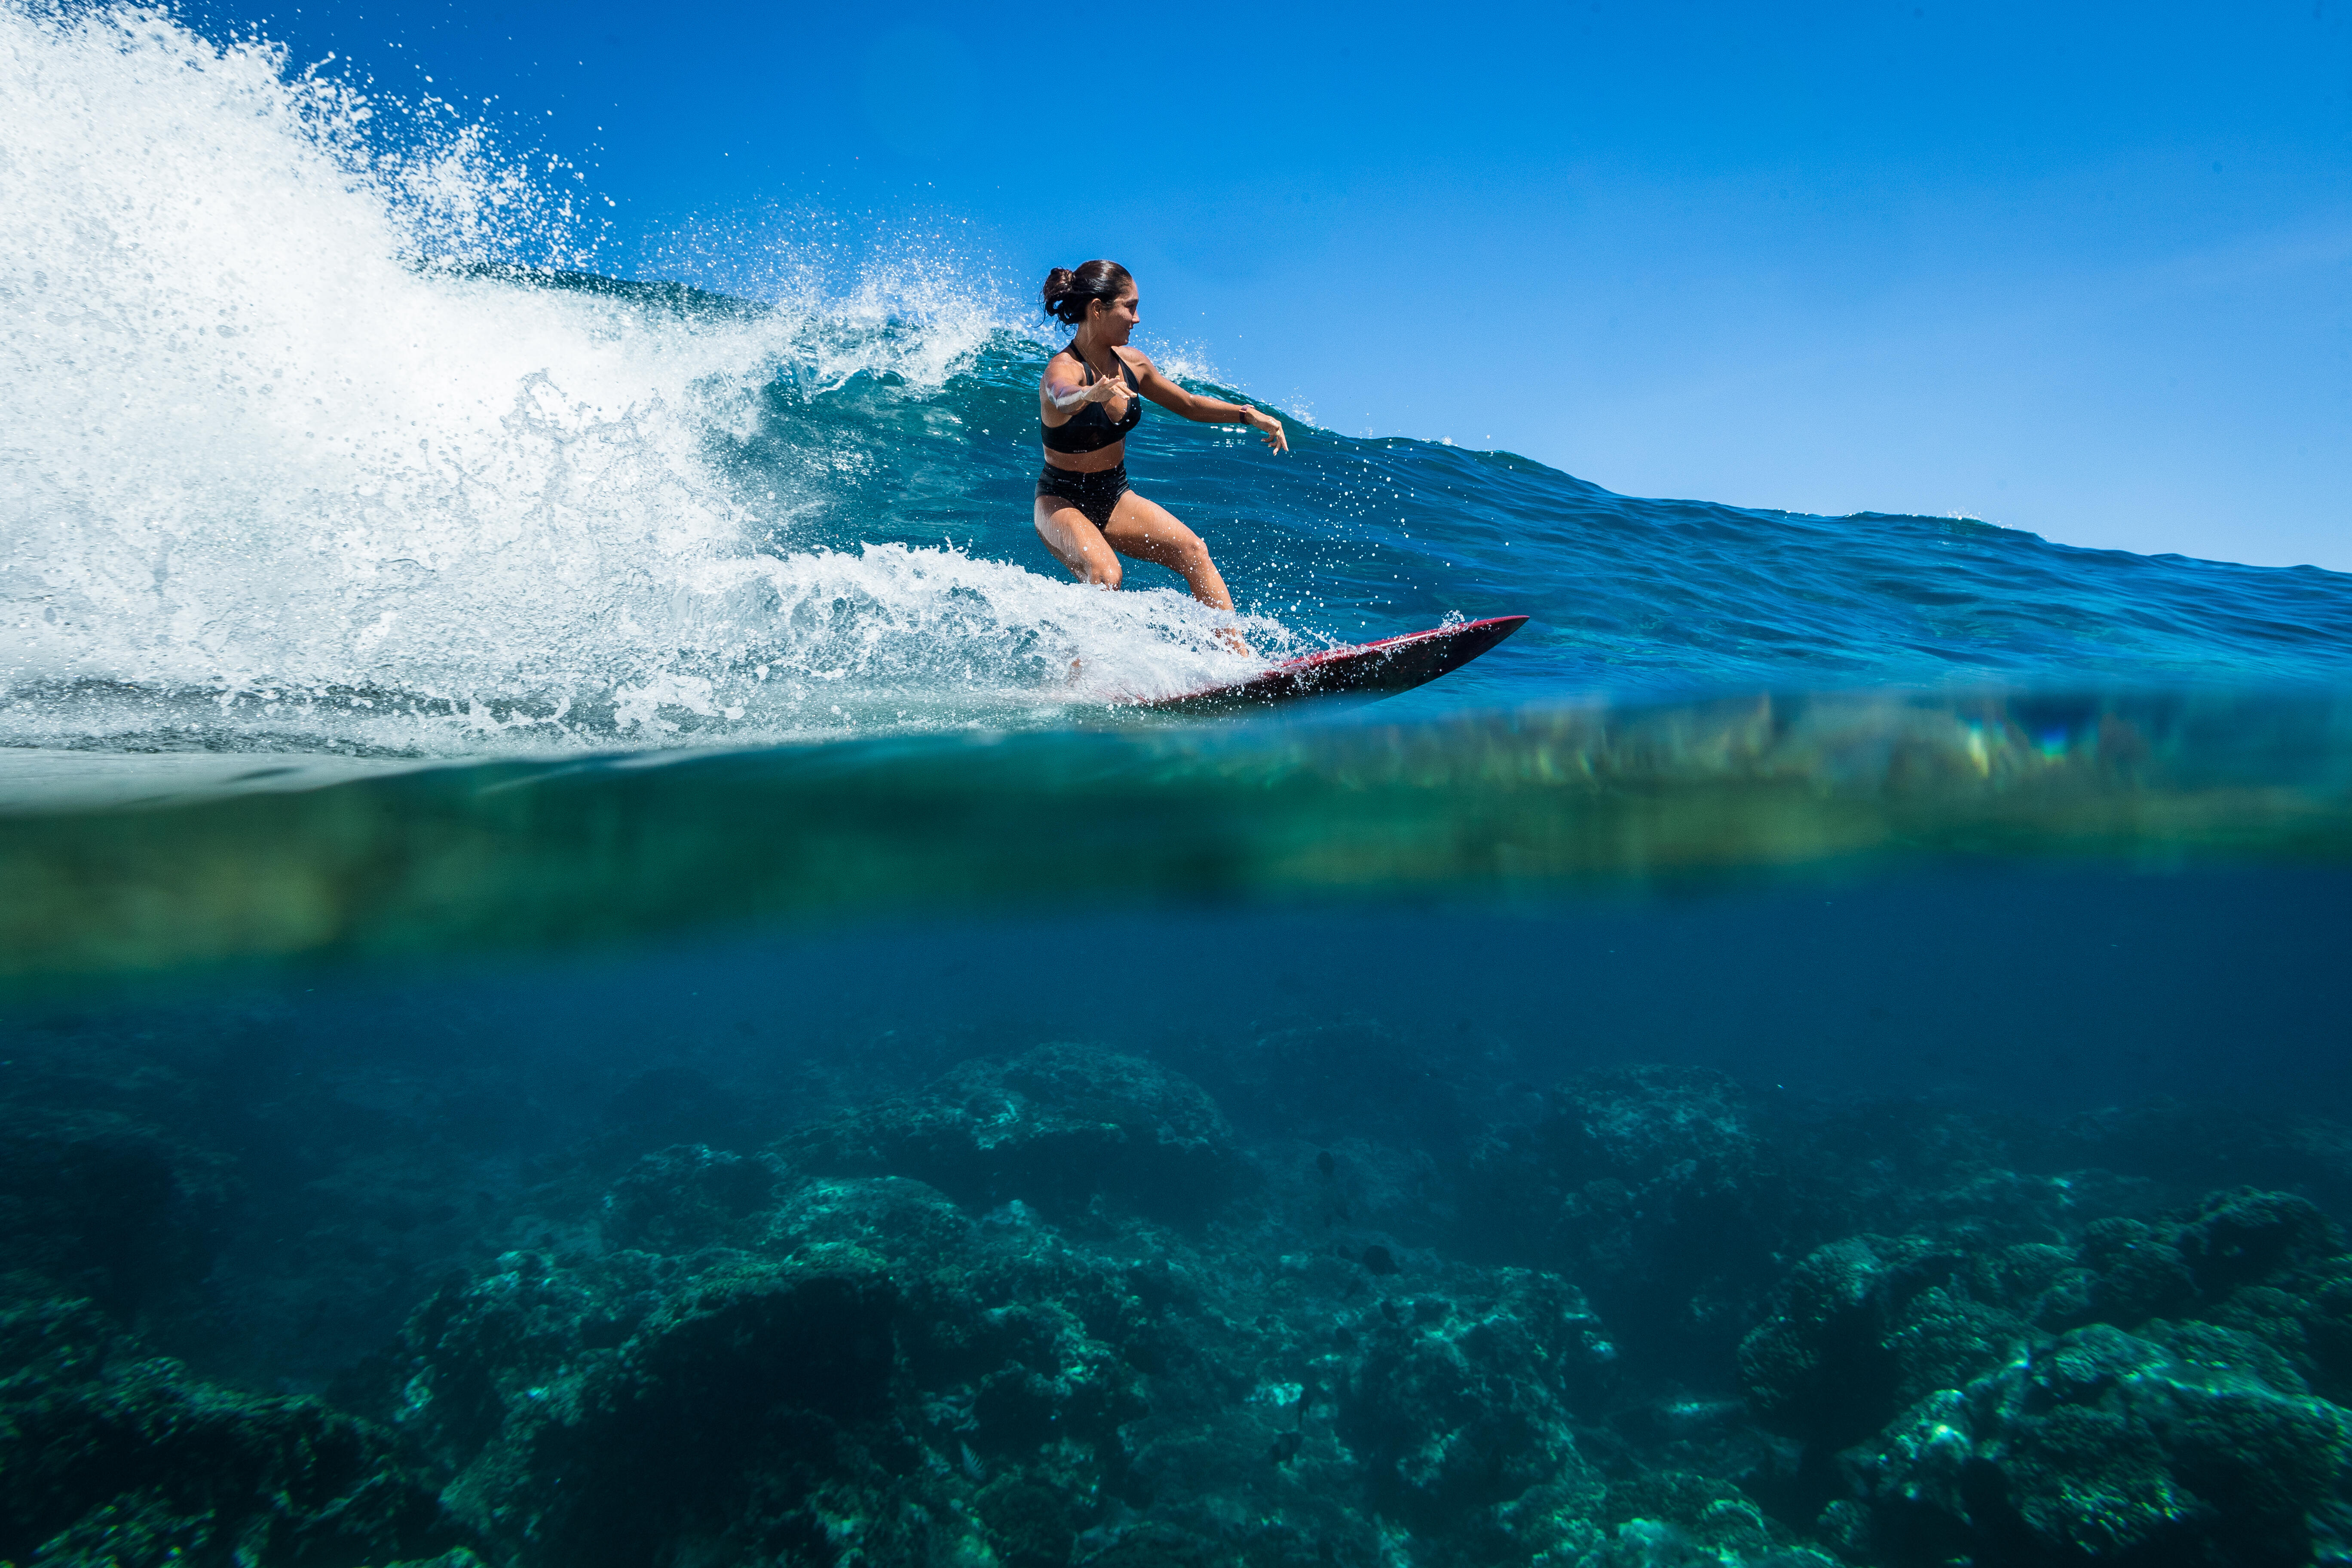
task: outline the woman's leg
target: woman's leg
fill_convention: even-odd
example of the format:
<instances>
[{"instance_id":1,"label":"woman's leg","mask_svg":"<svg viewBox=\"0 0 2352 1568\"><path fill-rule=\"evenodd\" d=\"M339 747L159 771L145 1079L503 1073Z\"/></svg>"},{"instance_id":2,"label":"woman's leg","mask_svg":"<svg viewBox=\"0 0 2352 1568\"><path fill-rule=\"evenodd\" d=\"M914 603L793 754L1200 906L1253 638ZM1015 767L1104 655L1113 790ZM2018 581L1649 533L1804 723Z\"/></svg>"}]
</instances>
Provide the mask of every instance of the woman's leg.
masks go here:
<instances>
[{"instance_id":1,"label":"woman's leg","mask_svg":"<svg viewBox=\"0 0 2352 1568\"><path fill-rule=\"evenodd\" d=\"M1040 494L1034 503L1034 519L1036 531L1049 550L1081 581L1110 589L1118 588L1124 571L1102 532L1078 508L1060 499Z\"/></svg>"},{"instance_id":2,"label":"woman's leg","mask_svg":"<svg viewBox=\"0 0 2352 1568\"><path fill-rule=\"evenodd\" d=\"M1120 496L1100 537L1116 552L1167 567L1182 576L1194 598L1212 607L1230 613L1234 610L1231 595L1201 539L1163 508L1130 489ZM1248 654L1251 650L1237 627L1227 626L1218 631L1220 640L1234 653Z\"/></svg>"},{"instance_id":3,"label":"woman's leg","mask_svg":"<svg viewBox=\"0 0 2352 1568\"><path fill-rule=\"evenodd\" d=\"M1230 612L1234 608L1228 590L1200 538L1165 510L1130 489L1119 497L1107 526L1098 536L1119 553L1168 567L1183 577L1193 597L1213 607Z\"/></svg>"}]
</instances>

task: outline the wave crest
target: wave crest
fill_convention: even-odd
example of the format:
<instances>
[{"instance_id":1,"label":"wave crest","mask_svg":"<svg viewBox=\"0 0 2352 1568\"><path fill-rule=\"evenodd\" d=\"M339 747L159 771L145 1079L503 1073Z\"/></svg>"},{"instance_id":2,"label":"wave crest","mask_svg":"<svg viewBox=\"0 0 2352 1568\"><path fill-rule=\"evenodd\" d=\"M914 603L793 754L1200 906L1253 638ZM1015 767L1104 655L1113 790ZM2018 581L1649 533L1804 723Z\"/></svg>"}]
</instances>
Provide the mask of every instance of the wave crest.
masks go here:
<instances>
[{"instance_id":1,"label":"wave crest","mask_svg":"<svg viewBox=\"0 0 2352 1568\"><path fill-rule=\"evenodd\" d=\"M583 261L588 230L572 198L442 104L392 104L288 60L259 37L215 46L158 11L120 6L67 13L1 4L0 310L5 310L0 613L10 626L0 740L23 742L185 736L192 742L477 751L486 745L598 744L1007 717L1067 694L1070 661L1160 690L1202 659L1199 616L1130 595L1113 607L1071 585L940 550L796 550L800 521L834 510L842 470L866 459L857 432L799 429L797 411L855 381L919 422L926 404L999 332L987 299L927 285L923 311L893 310L882 278L845 301L806 292L759 304L528 270Z\"/></svg>"}]
</instances>

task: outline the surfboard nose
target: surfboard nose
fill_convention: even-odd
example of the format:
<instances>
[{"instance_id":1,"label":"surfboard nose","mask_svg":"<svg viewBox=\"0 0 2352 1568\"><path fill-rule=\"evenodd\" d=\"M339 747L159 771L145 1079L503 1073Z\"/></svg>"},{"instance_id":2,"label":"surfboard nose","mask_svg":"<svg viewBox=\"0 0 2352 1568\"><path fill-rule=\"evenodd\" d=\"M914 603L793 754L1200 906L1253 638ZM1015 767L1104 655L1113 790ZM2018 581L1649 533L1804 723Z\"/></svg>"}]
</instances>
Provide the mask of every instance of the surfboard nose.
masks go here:
<instances>
[{"instance_id":1,"label":"surfboard nose","mask_svg":"<svg viewBox=\"0 0 2352 1568\"><path fill-rule=\"evenodd\" d=\"M1528 616L1509 616L1428 629L1358 646L1331 648L1287 661L1233 685L1138 704L1162 711L1200 713L1276 705L1304 699L1347 696L1376 698L1408 690L1446 674L1486 652L1528 622Z\"/></svg>"},{"instance_id":2,"label":"surfboard nose","mask_svg":"<svg viewBox=\"0 0 2352 1568\"><path fill-rule=\"evenodd\" d=\"M1481 639L1476 644L1476 652L1484 653L1507 638L1526 625L1531 617L1522 615L1489 618L1469 623L1457 629L1457 637L1475 632L1481 634Z\"/></svg>"},{"instance_id":3,"label":"surfboard nose","mask_svg":"<svg viewBox=\"0 0 2352 1568\"><path fill-rule=\"evenodd\" d=\"M1445 675L1490 650L1528 623L1528 616L1491 617L1450 627L1442 627L1369 646L1360 663L1337 659L1319 672L1325 679L1314 682L1315 689L1328 691L1350 689L1388 693L1409 689Z\"/></svg>"}]
</instances>

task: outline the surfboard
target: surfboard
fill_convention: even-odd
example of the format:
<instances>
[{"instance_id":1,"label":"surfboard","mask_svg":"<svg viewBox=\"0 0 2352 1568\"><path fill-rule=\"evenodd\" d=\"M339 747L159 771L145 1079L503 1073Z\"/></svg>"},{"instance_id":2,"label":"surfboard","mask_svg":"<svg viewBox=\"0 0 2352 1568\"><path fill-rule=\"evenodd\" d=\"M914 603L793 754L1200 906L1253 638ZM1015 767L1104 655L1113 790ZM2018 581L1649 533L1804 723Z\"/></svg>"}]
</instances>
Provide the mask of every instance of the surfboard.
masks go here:
<instances>
[{"instance_id":1,"label":"surfboard","mask_svg":"<svg viewBox=\"0 0 2352 1568\"><path fill-rule=\"evenodd\" d=\"M1139 700L1134 705L1161 712L1204 714L1275 706L1313 698L1349 696L1371 700L1419 687L1453 671L1494 647L1528 622L1526 616L1511 616L1446 626L1365 644L1327 649L1277 664L1245 679L1171 697Z\"/></svg>"}]
</instances>

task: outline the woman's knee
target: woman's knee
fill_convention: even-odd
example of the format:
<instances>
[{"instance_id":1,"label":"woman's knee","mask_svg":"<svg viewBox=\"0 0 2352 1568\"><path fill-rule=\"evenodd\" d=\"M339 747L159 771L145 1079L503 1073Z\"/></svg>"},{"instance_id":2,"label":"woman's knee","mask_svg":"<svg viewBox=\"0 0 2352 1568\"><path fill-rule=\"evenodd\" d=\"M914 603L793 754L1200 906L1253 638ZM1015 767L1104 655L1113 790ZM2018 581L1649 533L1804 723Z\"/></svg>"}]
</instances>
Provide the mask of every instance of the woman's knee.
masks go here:
<instances>
[{"instance_id":1,"label":"woman's knee","mask_svg":"<svg viewBox=\"0 0 2352 1568\"><path fill-rule=\"evenodd\" d=\"M1211 557L1204 542L1188 531L1183 536L1173 542L1173 565L1188 576L1212 568Z\"/></svg>"},{"instance_id":2,"label":"woman's knee","mask_svg":"<svg viewBox=\"0 0 2352 1568\"><path fill-rule=\"evenodd\" d=\"M1085 573L1086 583L1110 590L1120 588L1123 576L1123 566L1115 554L1106 547L1088 552Z\"/></svg>"},{"instance_id":3,"label":"woman's knee","mask_svg":"<svg viewBox=\"0 0 2352 1568\"><path fill-rule=\"evenodd\" d=\"M1203 541L1187 526L1164 515L1153 521L1140 532L1140 544L1129 552L1164 566L1186 573L1209 563L1209 554Z\"/></svg>"}]
</instances>

